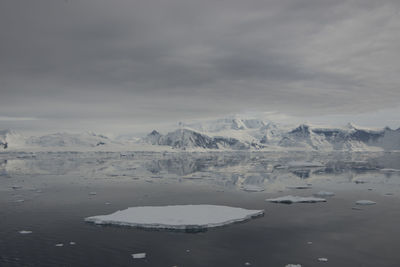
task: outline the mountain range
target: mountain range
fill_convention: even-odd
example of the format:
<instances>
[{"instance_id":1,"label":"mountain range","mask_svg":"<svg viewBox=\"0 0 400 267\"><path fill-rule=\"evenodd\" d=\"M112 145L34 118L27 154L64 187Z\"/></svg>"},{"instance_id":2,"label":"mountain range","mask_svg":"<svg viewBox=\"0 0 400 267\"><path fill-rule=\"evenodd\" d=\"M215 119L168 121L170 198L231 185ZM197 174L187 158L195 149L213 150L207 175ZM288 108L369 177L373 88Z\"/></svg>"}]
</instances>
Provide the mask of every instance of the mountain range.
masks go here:
<instances>
[{"instance_id":1,"label":"mountain range","mask_svg":"<svg viewBox=\"0 0 400 267\"><path fill-rule=\"evenodd\" d=\"M163 135L155 129L145 137L128 140L113 139L103 135L90 132L78 134L68 133L58 133L27 137L10 130L0 130L0 150L6 150L30 148L39 148L51 150L53 148L88 148L92 149L118 147L127 150L145 146L149 149L166 148L182 150L262 150L273 151L292 150L325 151L393 151L400 150L400 128L394 130L388 127L381 129L374 129L364 128L349 124L343 127L324 127L307 124L302 124L295 126L279 124L269 121L236 117L228 117L228 118L190 123L179 123L178 128Z\"/></svg>"}]
</instances>

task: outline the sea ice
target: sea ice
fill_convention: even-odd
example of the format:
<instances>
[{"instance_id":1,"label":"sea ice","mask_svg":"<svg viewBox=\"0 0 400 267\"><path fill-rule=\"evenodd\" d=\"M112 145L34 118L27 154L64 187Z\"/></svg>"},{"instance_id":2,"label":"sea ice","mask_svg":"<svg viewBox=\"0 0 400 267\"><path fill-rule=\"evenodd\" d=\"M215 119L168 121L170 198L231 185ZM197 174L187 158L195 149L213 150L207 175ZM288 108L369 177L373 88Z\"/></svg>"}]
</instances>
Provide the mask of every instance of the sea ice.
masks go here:
<instances>
[{"instance_id":1,"label":"sea ice","mask_svg":"<svg viewBox=\"0 0 400 267\"><path fill-rule=\"evenodd\" d=\"M264 214L264 210L249 210L241 208L213 205L177 205L173 206L155 206L133 207L107 215L96 216L85 218L85 222L91 222L97 224L112 224L136 227L145 228L170 229L186 230L191 229L203 229L221 226L250 219L250 218Z\"/></svg>"},{"instance_id":2,"label":"sea ice","mask_svg":"<svg viewBox=\"0 0 400 267\"><path fill-rule=\"evenodd\" d=\"M372 205L376 204L376 202L369 200L360 200L356 201L356 204L359 205Z\"/></svg>"},{"instance_id":3,"label":"sea ice","mask_svg":"<svg viewBox=\"0 0 400 267\"><path fill-rule=\"evenodd\" d=\"M319 162L316 162L298 161L292 161L287 164L289 168L290 167L322 167L325 165Z\"/></svg>"},{"instance_id":4,"label":"sea ice","mask_svg":"<svg viewBox=\"0 0 400 267\"><path fill-rule=\"evenodd\" d=\"M252 192L261 192L265 190L265 188L255 185L254 185L248 184L250 185L245 185L242 187L243 191Z\"/></svg>"},{"instance_id":5,"label":"sea ice","mask_svg":"<svg viewBox=\"0 0 400 267\"><path fill-rule=\"evenodd\" d=\"M320 257L322 258L318 258L318 261L322 262L326 262L329 260L326 258Z\"/></svg>"},{"instance_id":6,"label":"sea ice","mask_svg":"<svg viewBox=\"0 0 400 267\"><path fill-rule=\"evenodd\" d=\"M284 267L303 267L299 264L288 264Z\"/></svg>"},{"instance_id":7,"label":"sea ice","mask_svg":"<svg viewBox=\"0 0 400 267\"><path fill-rule=\"evenodd\" d=\"M335 193L326 191L320 191L314 194L314 195L318 197L330 197L335 195Z\"/></svg>"},{"instance_id":8,"label":"sea ice","mask_svg":"<svg viewBox=\"0 0 400 267\"><path fill-rule=\"evenodd\" d=\"M312 188L312 185L308 184L304 184L306 185L301 185L287 186L288 189L308 189Z\"/></svg>"},{"instance_id":9,"label":"sea ice","mask_svg":"<svg viewBox=\"0 0 400 267\"><path fill-rule=\"evenodd\" d=\"M288 195L289 196L285 196L272 199L266 199L266 201L277 203L291 204L294 203L311 203L322 202L326 202L326 199L323 198L309 197L294 196Z\"/></svg>"},{"instance_id":10,"label":"sea ice","mask_svg":"<svg viewBox=\"0 0 400 267\"><path fill-rule=\"evenodd\" d=\"M146 253L134 253L136 254L132 254L132 257L135 259L142 259L146 257Z\"/></svg>"},{"instance_id":11,"label":"sea ice","mask_svg":"<svg viewBox=\"0 0 400 267\"><path fill-rule=\"evenodd\" d=\"M65 245L61 243L59 243L54 246L59 247L63 247Z\"/></svg>"},{"instance_id":12,"label":"sea ice","mask_svg":"<svg viewBox=\"0 0 400 267\"><path fill-rule=\"evenodd\" d=\"M21 234L31 234L32 232L33 231L26 230L22 230L18 232Z\"/></svg>"}]
</instances>

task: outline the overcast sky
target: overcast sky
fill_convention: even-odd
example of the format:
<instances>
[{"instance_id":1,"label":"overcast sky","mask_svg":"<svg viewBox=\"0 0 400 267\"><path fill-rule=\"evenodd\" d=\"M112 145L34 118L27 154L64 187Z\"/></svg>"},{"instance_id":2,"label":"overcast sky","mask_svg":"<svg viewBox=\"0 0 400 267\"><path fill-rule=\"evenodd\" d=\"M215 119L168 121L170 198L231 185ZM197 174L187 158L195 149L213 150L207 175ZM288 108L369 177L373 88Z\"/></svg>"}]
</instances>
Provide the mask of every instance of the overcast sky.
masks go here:
<instances>
[{"instance_id":1,"label":"overcast sky","mask_svg":"<svg viewBox=\"0 0 400 267\"><path fill-rule=\"evenodd\" d=\"M177 122L201 118L220 117L234 113L265 112L278 118L297 118L302 121L314 118L335 122L354 120L374 126L389 125L396 128L400 126L400 32L400 1L352 0L263 0L257 1L175 0L0 0L0 128L9 127L31 131L87 130L91 129L106 132L122 132L137 131Z\"/></svg>"}]
</instances>

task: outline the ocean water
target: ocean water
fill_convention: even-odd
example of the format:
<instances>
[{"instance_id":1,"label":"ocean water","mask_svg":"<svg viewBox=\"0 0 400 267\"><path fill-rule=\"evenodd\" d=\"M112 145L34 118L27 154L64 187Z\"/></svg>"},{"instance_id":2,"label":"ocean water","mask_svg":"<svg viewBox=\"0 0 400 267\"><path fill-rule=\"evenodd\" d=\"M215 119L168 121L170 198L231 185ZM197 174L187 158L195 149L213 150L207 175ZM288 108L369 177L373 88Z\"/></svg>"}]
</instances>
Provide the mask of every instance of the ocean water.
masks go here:
<instances>
[{"instance_id":1,"label":"ocean water","mask_svg":"<svg viewBox=\"0 0 400 267\"><path fill-rule=\"evenodd\" d=\"M284 266L291 263L307 266L400 266L400 256L397 249L400 240L397 229L400 224L400 155L396 153L235 153L141 153L137 152L113 153L43 153L0 153L0 266L250 266ZM212 204L265 210L265 215L248 221L199 232L157 231L115 226L99 226L84 222L85 217L109 213L135 206L170 205L175 204ZM288 195L310 196L322 190L336 193L323 203L276 204L264 199ZM372 200L378 204L368 206L355 205L356 200ZM133 259L131 254L146 252L146 259ZM260 192L247 192L243 189L250 186L265 190ZM29 234L19 234L21 230L33 231ZM328 262L320 262L318 258L327 258ZM308 187L301 190L295 187Z\"/></svg>"}]
</instances>

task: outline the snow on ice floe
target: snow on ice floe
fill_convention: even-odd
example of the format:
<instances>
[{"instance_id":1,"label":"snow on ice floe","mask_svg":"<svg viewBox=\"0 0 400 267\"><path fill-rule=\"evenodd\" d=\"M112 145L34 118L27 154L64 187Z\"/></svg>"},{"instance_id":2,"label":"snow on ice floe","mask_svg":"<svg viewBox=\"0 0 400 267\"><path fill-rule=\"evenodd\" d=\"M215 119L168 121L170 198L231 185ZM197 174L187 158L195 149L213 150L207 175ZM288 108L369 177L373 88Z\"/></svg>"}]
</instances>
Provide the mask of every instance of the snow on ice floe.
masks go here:
<instances>
[{"instance_id":1,"label":"snow on ice floe","mask_svg":"<svg viewBox=\"0 0 400 267\"><path fill-rule=\"evenodd\" d=\"M288 264L284 267L303 267L299 264Z\"/></svg>"},{"instance_id":2,"label":"snow on ice floe","mask_svg":"<svg viewBox=\"0 0 400 267\"><path fill-rule=\"evenodd\" d=\"M247 184L249 185L244 185L242 188L243 191L250 192L261 192L265 190L265 188L261 187L262 186Z\"/></svg>"},{"instance_id":3,"label":"snow on ice floe","mask_svg":"<svg viewBox=\"0 0 400 267\"><path fill-rule=\"evenodd\" d=\"M323 198L309 197L294 196L288 195L289 196L285 196L271 199L267 199L265 200L270 202L277 203L282 203L286 204L299 203L311 203L322 202L326 202L326 199Z\"/></svg>"},{"instance_id":4,"label":"snow on ice floe","mask_svg":"<svg viewBox=\"0 0 400 267\"><path fill-rule=\"evenodd\" d=\"M369 200L360 200L356 201L356 204L359 205L372 205L376 204L376 202Z\"/></svg>"},{"instance_id":5,"label":"snow on ice floe","mask_svg":"<svg viewBox=\"0 0 400 267\"><path fill-rule=\"evenodd\" d=\"M320 191L314 194L314 195L318 197L331 197L335 195L335 193L326 191Z\"/></svg>"},{"instance_id":6,"label":"snow on ice floe","mask_svg":"<svg viewBox=\"0 0 400 267\"><path fill-rule=\"evenodd\" d=\"M259 216L264 214L264 210L249 210L241 208L215 205L177 205L173 206L154 206L132 207L107 215L102 215L85 218L85 222L91 222L97 224L111 224L143 228L164 229L174 229L178 230L203 229L221 226L247 220L253 217Z\"/></svg>"},{"instance_id":7,"label":"snow on ice floe","mask_svg":"<svg viewBox=\"0 0 400 267\"><path fill-rule=\"evenodd\" d=\"M135 259L142 259L146 257L146 253L134 253L136 254L132 254L132 257Z\"/></svg>"}]
</instances>

